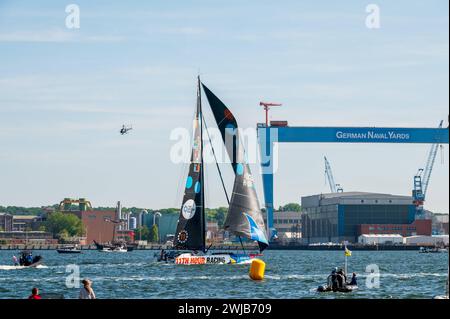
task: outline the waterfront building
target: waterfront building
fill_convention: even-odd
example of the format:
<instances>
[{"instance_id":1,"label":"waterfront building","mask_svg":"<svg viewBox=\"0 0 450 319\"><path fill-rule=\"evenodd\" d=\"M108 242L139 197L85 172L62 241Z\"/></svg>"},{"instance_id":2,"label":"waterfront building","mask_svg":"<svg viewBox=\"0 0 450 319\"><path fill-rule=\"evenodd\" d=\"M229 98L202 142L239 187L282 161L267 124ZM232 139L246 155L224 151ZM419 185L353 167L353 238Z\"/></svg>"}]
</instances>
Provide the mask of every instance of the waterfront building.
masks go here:
<instances>
[{"instance_id":1,"label":"waterfront building","mask_svg":"<svg viewBox=\"0 0 450 319\"><path fill-rule=\"evenodd\" d=\"M5 213L0 213L0 231L2 231L9 232L13 230L13 216L9 214Z\"/></svg>"},{"instance_id":2,"label":"waterfront building","mask_svg":"<svg viewBox=\"0 0 450 319\"><path fill-rule=\"evenodd\" d=\"M411 236L418 236L416 235L425 236L431 236L432 232L432 221L429 219L425 220L416 220L410 224L362 224L358 226L358 235L367 234L398 234L404 237Z\"/></svg>"},{"instance_id":3,"label":"waterfront building","mask_svg":"<svg viewBox=\"0 0 450 319\"><path fill-rule=\"evenodd\" d=\"M112 222L116 219L116 211L113 210L105 211L89 210L91 211L85 211L79 212L84 227L85 227L87 244L92 244L94 240L98 242L112 242L114 238L114 227L117 225Z\"/></svg>"},{"instance_id":4,"label":"waterfront building","mask_svg":"<svg viewBox=\"0 0 450 319\"><path fill-rule=\"evenodd\" d=\"M40 231L6 231L4 232L0 232L0 241L6 244L10 244L14 245L21 244L57 244L58 240L54 239L51 233Z\"/></svg>"},{"instance_id":5,"label":"waterfront building","mask_svg":"<svg viewBox=\"0 0 450 319\"><path fill-rule=\"evenodd\" d=\"M160 242L165 242L175 234L178 221L179 215L178 213L171 213L155 214L158 212L150 212L142 216L142 224L148 227L148 229L151 229L154 222L158 226L159 236ZM139 239L139 234L137 234L137 239Z\"/></svg>"},{"instance_id":6,"label":"waterfront building","mask_svg":"<svg viewBox=\"0 0 450 319\"><path fill-rule=\"evenodd\" d=\"M413 236L407 237L404 239L404 243L408 245L415 245L422 246L420 245L427 246L425 245L438 246L448 246L449 244L449 235L434 235L432 236Z\"/></svg>"},{"instance_id":7,"label":"waterfront building","mask_svg":"<svg viewBox=\"0 0 450 319\"><path fill-rule=\"evenodd\" d=\"M217 222L209 221L208 221L206 225L207 229L206 234L206 238L209 243L221 241L223 240L223 233L220 229Z\"/></svg>"},{"instance_id":8,"label":"waterfront building","mask_svg":"<svg viewBox=\"0 0 450 319\"><path fill-rule=\"evenodd\" d=\"M302 218L300 212L292 211L274 211L274 218L273 222L274 226L277 231L277 237L276 241L280 243L293 243L301 241L302 235ZM267 226L266 219L264 215L264 221Z\"/></svg>"},{"instance_id":9,"label":"waterfront building","mask_svg":"<svg viewBox=\"0 0 450 319\"><path fill-rule=\"evenodd\" d=\"M13 231L28 231L32 230L35 231L39 230L39 226L41 226L43 222L44 221L42 216L28 215L14 215L13 218Z\"/></svg>"},{"instance_id":10,"label":"waterfront building","mask_svg":"<svg viewBox=\"0 0 450 319\"><path fill-rule=\"evenodd\" d=\"M358 237L365 231L375 234L392 234L393 228L398 227L397 233L401 233L403 230L413 232L414 227L422 230L423 224L414 224L416 212L412 196L404 196L385 194L362 192L342 192L340 193L321 194L310 196L302 197L301 201L302 209L302 238L304 243L312 243L329 242L342 243L343 241L354 242L358 242Z\"/></svg>"},{"instance_id":11,"label":"waterfront building","mask_svg":"<svg viewBox=\"0 0 450 319\"><path fill-rule=\"evenodd\" d=\"M398 234L389 235L385 234L381 235L375 235L363 234L358 237L358 243L366 245L388 245L403 244L404 238L404 237Z\"/></svg>"}]
</instances>

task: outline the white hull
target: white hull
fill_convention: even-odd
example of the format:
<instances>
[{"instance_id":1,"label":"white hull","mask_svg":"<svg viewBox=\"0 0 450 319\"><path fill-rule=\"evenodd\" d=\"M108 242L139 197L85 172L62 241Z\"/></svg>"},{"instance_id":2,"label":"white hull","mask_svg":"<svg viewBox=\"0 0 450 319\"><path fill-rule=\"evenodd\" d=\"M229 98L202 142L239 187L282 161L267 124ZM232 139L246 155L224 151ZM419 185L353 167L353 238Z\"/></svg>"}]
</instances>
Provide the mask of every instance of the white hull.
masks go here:
<instances>
[{"instance_id":1,"label":"white hull","mask_svg":"<svg viewBox=\"0 0 450 319\"><path fill-rule=\"evenodd\" d=\"M182 265L210 265L233 264L247 264L251 263L251 262L254 257L249 256L245 255L239 255L223 253L224 254L212 254L198 255L190 253L183 253L178 256L174 259L175 264Z\"/></svg>"},{"instance_id":2,"label":"white hull","mask_svg":"<svg viewBox=\"0 0 450 319\"><path fill-rule=\"evenodd\" d=\"M129 252L125 249L120 249L122 248L115 249L105 248L99 251L103 252L114 253L112 252L120 253L124 253Z\"/></svg>"}]
</instances>

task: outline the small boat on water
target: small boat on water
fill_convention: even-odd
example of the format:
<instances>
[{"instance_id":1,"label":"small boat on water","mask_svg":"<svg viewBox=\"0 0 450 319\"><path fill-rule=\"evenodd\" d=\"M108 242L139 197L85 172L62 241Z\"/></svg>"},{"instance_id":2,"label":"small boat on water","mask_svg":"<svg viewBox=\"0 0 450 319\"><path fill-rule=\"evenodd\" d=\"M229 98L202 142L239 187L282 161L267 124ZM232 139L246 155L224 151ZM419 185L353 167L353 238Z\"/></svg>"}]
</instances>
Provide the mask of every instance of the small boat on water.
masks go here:
<instances>
[{"instance_id":1,"label":"small boat on water","mask_svg":"<svg viewBox=\"0 0 450 319\"><path fill-rule=\"evenodd\" d=\"M32 251L20 251L19 265L26 268L32 268L37 267L37 266L42 264L43 259L42 256L38 255L37 256L33 256Z\"/></svg>"},{"instance_id":2,"label":"small boat on water","mask_svg":"<svg viewBox=\"0 0 450 319\"><path fill-rule=\"evenodd\" d=\"M94 245L95 244L98 251L105 252L129 252L134 250L134 246L130 246L123 242L119 242L111 244L101 244L94 241Z\"/></svg>"},{"instance_id":3,"label":"small boat on water","mask_svg":"<svg viewBox=\"0 0 450 319\"><path fill-rule=\"evenodd\" d=\"M347 285L341 288L337 288L333 289L333 288L327 285L323 285L325 286L319 286L317 290L319 292L341 292L345 293L354 291L354 290L358 289L358 286L354 285Z\"/></svg>"},{"instance_id":4,"label":"small boat on water","mask_svg":"<svg viewBox=\"0 0 450 319\"><path fill-rule=\"evenodd\" d=\"M81 249L76 245L72 246L69 246L58 249L57 250L58 253L63 254L77 254L81 253Z\"/></svg>"},{"instance_id":5,"label":"small boat on water","mask_svg":"<svg viewBox=\"0 0 450 319\"><path fill-rule=\"evenodd\" d=\"M436 247L420 247L419 252L420 253L444 253L448 252L448 250L444 248Z\"/></svg>"},{"instance_id":6,"label":"small boat on water","mask_svg":"<svg viewBox=\"0 0 450 319\"><path fill-rule=\"evenodd\" d=\"M257 196L254 179L247 161L237 122L233 114L198 78L197 95L197 102L193 126L193 139L189 170L185 186L184 194L173 245L175 250L167 252L163 250L156 256L158 261L172 262L182 265L217 264L244 264L261 255L246 253L241 238L258 242L259 254L268 247L264 221ZM202 109L202 88L207 98L228 154L235 177L231 198L229 198L216 157L216 165L229 206L227 216L224 223L224 230L238 237L241 241L243 253L233 253L229 252L211 253L206 244L205 187L204 168L204 142L203 135L204 131L209 135Z\"/></svg>"},{"instance_id":7,"label":"small boat on water","mask_svg":"<svg viewBox=\"0 0 450 319\"><path fill-rule=\"evenodd\" d=\"M345 293L354 291L358 288L356 280L356 274L351 283L347 283L345 273L341 270L339 271L333 271L331 275L328 276L327 280L327 284L319 286L317 289L317 292L341 292Z\"/></svg>"},{"instance_id":8,"label":"small boat on water","mask_svg":"<svg viewBox=\"0 0 450 319\"><path fill-rule=\"evenodd\" d=\"M118 246L113 248L109 247L105 247L102 249L98 251L105 252L116 252L125 253L129 251L127 249L123 247Z\"/></svg>"}]
</instances>

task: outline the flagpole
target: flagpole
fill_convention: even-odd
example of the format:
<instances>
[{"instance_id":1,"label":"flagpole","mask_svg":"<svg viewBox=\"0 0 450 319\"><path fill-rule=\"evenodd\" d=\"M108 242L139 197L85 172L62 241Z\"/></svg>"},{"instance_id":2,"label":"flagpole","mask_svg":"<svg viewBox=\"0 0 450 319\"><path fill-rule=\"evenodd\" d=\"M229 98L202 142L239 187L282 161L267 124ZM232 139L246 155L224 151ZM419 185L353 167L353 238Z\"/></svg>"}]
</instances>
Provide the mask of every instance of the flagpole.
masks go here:
<instances>
[{"instance_id":1,"label":"flagpole","mask_svg":"<svg viewBox=\"0 0 450 319\"><path fill-rule=\"evenodd\" d=\"M347 260L348 256L347 258L347 253L345 253L345 269L344 267L346 276L348 275L347 268ZM345 250L347 250L347 247L345 247Z\"/></svg>"}]
</instances>

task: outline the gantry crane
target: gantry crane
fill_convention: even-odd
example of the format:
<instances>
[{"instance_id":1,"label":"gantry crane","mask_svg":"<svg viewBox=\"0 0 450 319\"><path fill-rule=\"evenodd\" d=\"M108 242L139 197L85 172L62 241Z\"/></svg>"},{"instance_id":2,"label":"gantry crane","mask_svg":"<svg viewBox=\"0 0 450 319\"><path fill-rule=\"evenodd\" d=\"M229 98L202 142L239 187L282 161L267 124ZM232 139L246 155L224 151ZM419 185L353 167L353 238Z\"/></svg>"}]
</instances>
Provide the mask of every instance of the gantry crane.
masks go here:
<instances>
[{"instance_id":1,"label":"gantry crane","mask_svg":"<svg viewBox=\"0 0 450 319\"><path fill-rule=\"evenodd\" d=\"M325 172L330 188L331 193L342 193L343 191L343 189L340 184L336 184L334 178L332 171L331 166L326 156L324 156L325 164Z\"/></svg>"},{"instance_id":2,"label":"gantry crane","mask_svg":"<svg viewBox=\"0 0 450 319\"><path fill-rule=\"evenodd\" d=\"M267 127L269 126L268 119L268 112L270 108L271 107L275 107L282 106L282 104L278 103L272 103L264 102L260 102L260 106L263 106L265 111L265 117L266 121L265 122Z\"/></svg>"},{"instance_id":3,"label":"gantry crane","mask_svg":"<svg viewBox=\"0 0 450 319\"><path fill-rule=\"evenodd\" d=\"M425 200L427 191L429 184L432 171L438 151L439 147L442 147L442 144L436 143L431 146L425 168L420 168L415 176L413 181L414 187L412 194L415 206L416 206L416 218L423 218L423 207ZM442 120L437 128L442 128L443 124Z\"/></svg>"}]
</instances>

